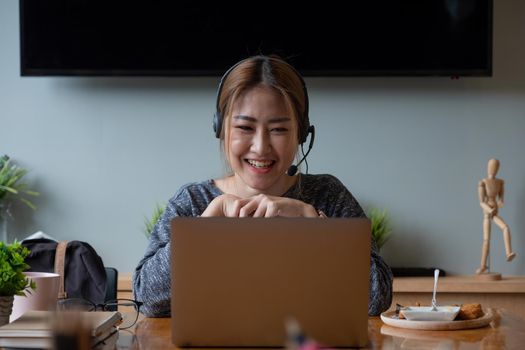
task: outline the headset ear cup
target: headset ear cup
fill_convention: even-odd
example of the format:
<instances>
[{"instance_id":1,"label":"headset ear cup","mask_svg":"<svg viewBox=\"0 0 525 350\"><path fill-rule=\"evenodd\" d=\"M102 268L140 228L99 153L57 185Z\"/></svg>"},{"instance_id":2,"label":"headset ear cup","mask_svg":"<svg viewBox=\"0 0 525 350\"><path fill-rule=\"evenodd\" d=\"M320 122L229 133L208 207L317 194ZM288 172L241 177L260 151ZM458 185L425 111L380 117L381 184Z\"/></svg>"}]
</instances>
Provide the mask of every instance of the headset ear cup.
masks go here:
<instances>
[{"instance_id":1,"label":"headset ear cup","mask_svg":"<svg viewBox=\"0 0 525 350\"><path fill-rule=\"evenodd\" d=\"M314 134L315 132L315 126L313 125L309 125L307 134L311 134L310 133Z\"/></svg>"},{"instance_id":2,"label":"headset ear cup","mask_svg":"<svg viewBox=\"0 0 525 350\"><path fill-rule=\"evenodd\" d=\"M306 142L308 138L308 135L311 134L310 139L310 143L313 144L313 141L315 137L315 129L314 125L308 125L304 130L306 131L301 135L302 139L300 140L300 144L302 144Z\"/></svg>"},{"instance_id":3,"label":"headset ear cup","mask_svg":"<svg viewBox=\"0 0 525 350\"><path fill-rule=\"evenodd\" d=\"M213 128L216 138L220 138L222 129L222 119L219 113L217 112L216 112L213 117Z\"/></svg>"},{"instance_id":4,"label":"headset ear cup","mask_svg":"<svg viewBox=\"0 0 525 350\"><path fill-rule=\"evenodd\" d=\"M308 128L308 134L311 134L310 139L310 143L309 148L312 148L315 140L315 129L314 125L310 125Z\"/></svg>"},{"instance_id":5,"label":"headset ear cup","mask_svg":"<svg viewBox=\"0 0 525 350\"><path fill-rule=\"evenodd\" d=\"M307 139L309 134L311 133L312 127L309 123L302 129L301 135L300 144L305 143Z\"/></svg>"}]
</instances>

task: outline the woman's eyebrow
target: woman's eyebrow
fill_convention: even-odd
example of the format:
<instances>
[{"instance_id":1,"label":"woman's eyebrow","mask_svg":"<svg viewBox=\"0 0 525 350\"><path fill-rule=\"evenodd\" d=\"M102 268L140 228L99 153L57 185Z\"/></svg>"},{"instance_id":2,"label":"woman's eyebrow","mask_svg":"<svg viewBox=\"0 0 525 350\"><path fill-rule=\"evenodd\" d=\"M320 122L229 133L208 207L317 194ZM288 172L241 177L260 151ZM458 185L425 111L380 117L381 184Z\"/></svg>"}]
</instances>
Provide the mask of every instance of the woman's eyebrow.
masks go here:
<instances>
[{"instance_id":1,"label":"woman's eyebrow","mask_svg":"<svg viewBox=\"0 0 525 350\"><path fill-rule=\"evenodd\" d=\"M257 119L253 117L245 115L237 115L232 117L237 120L242 120L252 122L257 122ZM274 117L276 118L272 118L267 122L272 123L276 123L292 121L290 117Z\"/></svg>"},{"instance_id":2,"label":"woman's eyebrow","mask_svg":"<svg viewBox=\"0 0 525 350\"><path fill-rule=\"evenodd\" d=\"M232 117L234 118L232 119L248 121L251 122L255 122L257 121L256 118L245 115L237 115Z\"/></svg>"},{"instance_id":3,"label":"woman's eyebrow","mask_svg":"<svg viewBox=\"0 0 525 350\"><path fill-rule=\"evenodd\" d=\"M287 122L291 121L291 118L289 117L277 117L269 120L269 123L276 123Z\"/></svg>"}]
</instances>

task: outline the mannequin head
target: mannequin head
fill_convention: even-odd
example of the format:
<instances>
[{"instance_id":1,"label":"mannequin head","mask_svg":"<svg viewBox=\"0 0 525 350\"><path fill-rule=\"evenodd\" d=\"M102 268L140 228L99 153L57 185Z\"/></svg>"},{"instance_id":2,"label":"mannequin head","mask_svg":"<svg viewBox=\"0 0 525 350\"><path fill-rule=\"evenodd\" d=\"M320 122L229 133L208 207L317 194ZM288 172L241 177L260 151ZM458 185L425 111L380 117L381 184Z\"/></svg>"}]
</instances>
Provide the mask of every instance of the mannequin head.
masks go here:
<instances>
[{"instance_id":1,"label":"mannequin head","mask_svg":"<svg viewBox=\"0 0 525 350\"><path fill-rule=\"evenodd\" d=\"M488 161L488 166L487 168L488 176L491 178L495 177L499 169L499 160L493 158Z\"/></svg>"}]
</instances>

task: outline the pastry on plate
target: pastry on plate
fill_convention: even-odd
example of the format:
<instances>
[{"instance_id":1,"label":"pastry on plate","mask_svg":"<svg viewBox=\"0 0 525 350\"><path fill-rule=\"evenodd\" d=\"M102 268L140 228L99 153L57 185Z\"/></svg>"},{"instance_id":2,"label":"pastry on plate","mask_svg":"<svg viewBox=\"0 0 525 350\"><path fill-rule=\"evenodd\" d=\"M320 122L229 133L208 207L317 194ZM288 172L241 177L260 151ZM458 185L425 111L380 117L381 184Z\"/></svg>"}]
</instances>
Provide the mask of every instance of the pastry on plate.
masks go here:
<instances>
[{"instance_id":1,"label":"pastry on plate","mask_svg":"<svg viewBox=\"0 0 525 350\"><path fill-rule=\"evenodd\" d=\"M480 304L478 303L472 303L468 304L463 304L460 309L460 311L456 317L456 319L461 320L467 320L476 319L484 315Z\"/></svg>"}]
</instances>

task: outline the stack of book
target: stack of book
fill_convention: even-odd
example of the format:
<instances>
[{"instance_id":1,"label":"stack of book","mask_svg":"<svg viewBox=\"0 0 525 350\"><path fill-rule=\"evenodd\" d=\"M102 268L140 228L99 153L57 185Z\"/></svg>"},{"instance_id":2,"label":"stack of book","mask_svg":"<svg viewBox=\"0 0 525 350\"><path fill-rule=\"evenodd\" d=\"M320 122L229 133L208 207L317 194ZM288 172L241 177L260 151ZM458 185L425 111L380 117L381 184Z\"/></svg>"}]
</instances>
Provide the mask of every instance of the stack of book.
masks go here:
<instances>
[{"instance_id":1,"label":"stack of book","mask_svg":"<svg viewBox=\"0 0 525 350\"><path fill-rule=\"evenodd\" d=\"M0 327L0 347L13 348L41 349L62 348L67 348L67 343L72 341L79 341L74 337L78 337L81 332L76 331L71 332L72 329L66 330L59 324L75 324L68 319L74 314L69 314L46 311L29 311L11 323ZM77 324L86 325L86 342L88 348L99 350L108 349L114 349L118 338L118 325L122 320L121 314L117 311L99 311L95 312L75 312L73 317L82 322Z\"/></svg>"}]
</instances>

